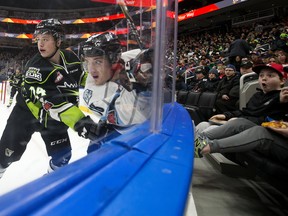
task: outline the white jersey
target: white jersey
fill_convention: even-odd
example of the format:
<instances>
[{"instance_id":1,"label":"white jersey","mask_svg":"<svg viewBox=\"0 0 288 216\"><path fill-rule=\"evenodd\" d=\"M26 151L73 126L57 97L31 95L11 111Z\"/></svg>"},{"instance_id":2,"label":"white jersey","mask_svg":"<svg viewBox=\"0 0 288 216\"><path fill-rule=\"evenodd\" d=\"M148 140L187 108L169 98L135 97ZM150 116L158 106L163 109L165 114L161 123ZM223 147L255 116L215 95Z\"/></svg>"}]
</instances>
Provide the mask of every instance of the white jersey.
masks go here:
<instances>
[{"instance_id":1,"label":"white jersey","mask_svg":"<svg viewBox=\"0 0 288 216\"><path fill-rule=\"evenodd\" d=\"M101 119L105 120L109 123L120 126L127 126L142 123L149 118L151 111L151 92L141 92L137 94L135 90L130 92L128 91L120 85L112 81L107 82L103 85L96 85L92 77L89 73L86 83L83 95L83 99L87 107L96 115Z\"/></svg>"}]
</instances>

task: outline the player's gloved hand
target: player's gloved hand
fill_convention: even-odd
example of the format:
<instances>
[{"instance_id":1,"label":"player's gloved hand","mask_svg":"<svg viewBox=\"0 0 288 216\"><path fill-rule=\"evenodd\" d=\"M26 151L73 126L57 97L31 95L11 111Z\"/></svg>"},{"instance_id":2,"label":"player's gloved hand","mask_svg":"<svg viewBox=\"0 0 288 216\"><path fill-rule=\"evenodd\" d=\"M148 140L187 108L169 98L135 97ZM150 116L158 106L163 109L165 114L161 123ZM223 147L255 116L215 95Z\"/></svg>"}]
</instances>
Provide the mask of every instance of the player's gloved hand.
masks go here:
<instances>
[{"instance_id":1,"label":"player's gloved hand","mask_svg":"<svg viewBox=\"0 0 288 216\"><path fill-rule=\"evenodd\" d=\"M91 116L86 116L78 121L75 125L74 127L75 131L77 131L79 136L90 139L90 140L94 140L99 137L104 135L107 131L106 123L102 122L99 122L99 124L97 124L89 117Z\"/></svg>"}]
</instances>

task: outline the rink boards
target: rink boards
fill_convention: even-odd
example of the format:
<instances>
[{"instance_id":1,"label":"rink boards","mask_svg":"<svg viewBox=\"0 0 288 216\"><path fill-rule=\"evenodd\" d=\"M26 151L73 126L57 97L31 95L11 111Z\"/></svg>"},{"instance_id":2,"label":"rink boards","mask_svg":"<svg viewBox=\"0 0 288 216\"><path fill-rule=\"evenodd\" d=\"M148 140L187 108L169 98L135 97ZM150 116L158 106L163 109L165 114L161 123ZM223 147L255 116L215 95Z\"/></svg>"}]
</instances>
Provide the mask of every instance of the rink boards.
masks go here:
<instances>
[{"instance_id":1,"label":"rink boards","mask_svg":"<svg viewBox=\"0 0 288 216\"><path fill-rule=\"evenodd\" d=\"M51 174L45 176L4 195L0 199L0 215L62 215L66 214L73 215L175 215L183 215L185 211L193 169L193 139L193 125L188 113L181 105L175 103L164 106L164 117L161 133L149 133L149 122L136 126L134 130L107 143L98 151L90 154Z\"/></svg>"}]
</instances>

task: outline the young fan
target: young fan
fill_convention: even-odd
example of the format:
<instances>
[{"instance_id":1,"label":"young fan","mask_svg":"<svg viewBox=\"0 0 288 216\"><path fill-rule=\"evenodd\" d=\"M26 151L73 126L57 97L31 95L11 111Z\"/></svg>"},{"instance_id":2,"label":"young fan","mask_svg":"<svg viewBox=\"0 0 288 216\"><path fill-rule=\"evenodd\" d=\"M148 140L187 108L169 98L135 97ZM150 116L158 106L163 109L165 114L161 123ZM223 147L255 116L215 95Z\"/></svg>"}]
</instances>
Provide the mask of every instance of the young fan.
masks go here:
<instances>
[{"instance_id":1,"label":"young fan","mask_svg":"<svg viewBox=\"0 0 288 216\"><path fill-rule=\"evenodd\" d=\"M254 94L249 101L246 106L242 111L240 110L217 115L212 117L212 119L223 120L228 120L228 122L218 127L209 128L209 123L200 123L197 127L197 133L195 143L195 157L201 157L205 154L219 152L219 153L247 151L255 148L259 148L264 151L270 148L269 146L274 144L281 146L287 146L287 139L282 136L287 136L287 129L273 130L282 135L278 135L271 131L271 128L265 128L261 126L262 123L267 121L270 119L281 121L288 121L287 113L288 107L288 88L282 88L285 81L286 74L283 70L283 66L278 64L270 64L268 65L260 65L253 68L253 69L259 76L258 80L262 90Z\"/></svg>"}]
</instances>

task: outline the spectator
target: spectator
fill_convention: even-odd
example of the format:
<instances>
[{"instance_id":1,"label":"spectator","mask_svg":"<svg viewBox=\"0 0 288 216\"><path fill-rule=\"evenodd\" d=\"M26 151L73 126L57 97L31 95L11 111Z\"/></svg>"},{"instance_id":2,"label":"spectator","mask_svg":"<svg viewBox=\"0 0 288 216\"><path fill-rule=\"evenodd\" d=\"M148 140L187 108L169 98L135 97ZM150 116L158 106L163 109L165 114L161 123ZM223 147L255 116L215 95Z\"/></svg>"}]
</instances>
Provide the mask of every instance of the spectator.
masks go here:
<instances>
[{"instance_id":1,"label":"spectator","mask_svg":"<svg viewBox=\"0 0 288 216\"><path fill-rule=\"evenodd\" d=\"M263 64L263 61L262 61L260 53L258 51L254 50L251 54L251 59L253 63L253 66L260 65L258 64Z\"/></svg>"},{"instance_id":2,"label":"spectator","mask_svg":"<svg viewBox=\"0 0 288 216\"><path fill-rule=\"evenodd\" d=\"M247 59L244 59L243 61L243 58L240 66L240 71L241 75L242 75L253 72L252 67L253 67L253 63Z\"/></svg>"},{"instance_id":3,"label":"spectator","mask_svg":"<svg viewBox=\"0 0 288 216\"><path fill-rule=\"evenodd\" d=\"M185 81L185 79L182 75L178 74L176 76L176 89L177 91L182 90L186 90L187 88Z\"/></svg>"},{"instance_id":4,"label":"spectator","mask_svg":"<svg viewBox=\"0 0 288 216\"><path fill-rule=\"evenodd\" d=\"M208 76L208 78L204 85L204 87L203 91L214 92L216 92L216 90L220 80L219 78L219 74L217 70L218 69L213 68L209 71Z\"/></svg>"},{"instance_id":5,"label":"spectator","mask_svg":"<svg viewBox=\"0 0 288 216\"><path fill-rule=\"evenodd\" d=\"M260 125L265 121L267 117L277 120L287 119L286 112L287 104L280 103L279 97L283 96L280 90L283 87L285 80L284 76L288 73L284 72L282 65L276 64L269 64L267 65L260 65L252 68L259 76L258 81L261 89L252 96L246 105L246 107L241 110L232 111L217 115L211 117L212 120L219 121L228 120L238 118L244 118L249 120L258 125ZM203 122L197 125L196 132L197 134L202 132L205 129L211 125L207 122Z\"/></svg>"},{"instance_id":6,"label":"spectator","mask_svg":"<svg viewBox=\"0 0 288 216\"><path fill-rule=\"evenodd\" d=\"M218 92L218 96L216 101L215 104L216 112L218 113L222 113L228 111L232 111L237 109L236 104L239 99L239 82L240 74L236 72L236 69L234 65L230 64L226 66L225 71L225 76L219 83L217 87L216 92Z\"/></svg>"},{"instance_id":7,"label":"spectator","mask_svg":"<svg viewBox=\"0 0 288 216\"><path fill-rule=\"evenodd\" d=\"M274 58L273 56L269 58L267 63L276 63L276 61L275 56Z\"/></svg>"},{"instance_id":8,"label":"spectator","mask_svg":"<svg viewBox=\"0 0 288 216\"><path fill-rule=\"evenodd\" d=\"M15 74L11 74L10 78L9 76L9 81L11 88L10 93L9 104L6 106L9 107L12 105L13 101L13 99L16 93L17 93L21 86L23 75L18 67L15 71Z\"/></svg>"},{"instance_id":9,"label":"spectator","mask_svg":"<svg viewBox=\"0 0 288 216\"><path fill-rule=\"evenodd\" d=\"M251 48L245 39L239 35L240 36L236 36L236 38L230 45L229 50L228 48L229 56L229 63L234 65L235 67L236 63L236 58L237 56L242 57L246 57L248 56L251 49Z\"/></svg>"},{"instance_id":10,"label":"spectator","mask_svg":"<svg viewBox=\"0 0 288 216\"><path fill-rule=\"evenodd\" d=\"M267 131L258 127L268 119L281 120L288 121L287 113L288 105L288 88L281 88L285 81L284 77L285 73L282 66L278 64L274 64L270 65L262 65L254 67L253 69L259 76L258 80L261 87L262 91L255 93L249 101L244 109L233 112L227 112L223 114L213 116L211 119L224 120L230 120L217 128L215 127L209 127L210 123L203 122L196 126L196 141L195 155L200 157L204 154L211 152L233 152L246 151L257 147L261 147L259 140L262 140L262 145L264 140L268 137L268 141L273 141L273 136L266 133ZM233 142L234 138L238 140L237 142ZM205 147L207 143L209 146Z\"/></svg>"},{"instance_id":11,"label":"spectator","mask_svg":"<svg viewBox=\"0 0 288 216\"><path fill-rule=\"evenodd\" d=\"M274 52L275 56L276 63L284 65L282 66L284 67L288 67L288 55L285 51L281 50L277 50Z\"/></svg>"},{"instance_id":12,"label":"spectator","mask_svg":"<svg viewBox=\"0 0 288 216\"><path fill-rule=\"evenodd\" d=\"M219 79L222 79L225 75L225 64L224 66L223 62L218 62L217 65L217 70L219 75Z\"/></svg>"},{"instance_id":13,"label":"spectator","mask_svg":"<svg viewBox=\"0 0 288 216\"><path fill-rule=\"evenodd\" d=\"M258 125L244 118L240 118L235 120L229 121L223 125L219 127L215 127L201 134L201 138L197 138L195 142L195 157L203 157L203 155L210 153L244 152L256 149L261 152L268 156L272 155L277 158L279 162L288 161L287 157L288 153L287 147L288 127L284 129L266 128ZM284 124L288 125L288 121Z\"/></svg>"},{"instance_id":14,"label":"spectator","mask_svg":"<svg viewBox=\"0 0 288 216\"><path fill-rule=\"evenodd\" d=\"M241 71L240 70L240 69L242 58L241 56L236 56L235 59L235 61L233 65L235 66L237 72Z\"/></svg>"},{"instance_id":15,"label":"spectator","mask_svg":"<svg viewBox=\"0 0 288 216\"><path fill-rule=\"evenodd\" d=\"M202 92L205 88L205 84L207 80L207 74L205 69L206 68L202 66L197 68L196 68L195 72L196 80L191 82L189 86L188 85L188 90L190 90L196 92Z\"/></svg>"}]
</instances>

